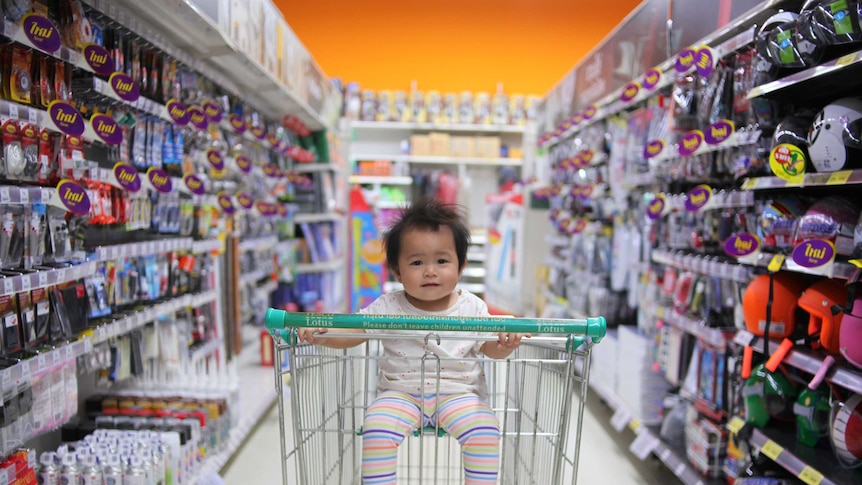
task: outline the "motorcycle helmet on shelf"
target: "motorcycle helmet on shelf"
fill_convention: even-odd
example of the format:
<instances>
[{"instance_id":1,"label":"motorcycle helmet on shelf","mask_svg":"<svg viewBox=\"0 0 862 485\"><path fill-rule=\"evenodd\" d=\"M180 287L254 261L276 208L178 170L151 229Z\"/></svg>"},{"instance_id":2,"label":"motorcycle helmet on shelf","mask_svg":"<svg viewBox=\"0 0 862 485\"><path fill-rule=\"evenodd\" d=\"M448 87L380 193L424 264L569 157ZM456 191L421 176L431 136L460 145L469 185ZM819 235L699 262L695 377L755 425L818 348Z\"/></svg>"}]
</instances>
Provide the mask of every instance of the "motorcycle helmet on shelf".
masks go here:
<instances>
[{"instance_id":1,"label":"motorcycle helmet on shelf","mask_svg":"<svg viewBox=\"0 0 862 485\"><path fill-rule=\"evenodd\" d=\"M857 166L862 162L862 99L853 97L846 97L831 102L821 109L814 118L807 136L808 144L808 152L811 164L817 172L832 172Z\"/></svg>"},{"instance_id":2,"label":"motorcycle helmet on shelf","mask_svg":"<svg viewBox=\"0 0 862 485\"><path fill-rule=\"evenodd\" d=\"M769 333L770 338L781 339L791 336L795 330L797 320L803 321L798 313L802 313L798 306L798 300L806 285L800 274L787 272L779 272L774 275L771 315ZM766 324L766 310L769 297L769 275L764 274L756 276L744 291L742 303L745 324L747 330L757 336L764 336Z\"/></svg>"},{"instance_id":3,"label":"motorcycle helmet on shelf","mask_svg":"<svg viewBox=\"0 0 862 485\"><path fill-rule=\"evenodd\" d=\"M832 408L829 430L833 451L840 465L846 468L854 468L862 465L862 394L854 394L843 403L836 402Z\"/></svg>"},{"instance_id":4,"label":"motorcycle helmet on shelf","mask_svg":"<svg viewBox=\"0 0 862 485\"><path fill-rule=\"evenodd\" d=\"M820 336L811 343L813 348L822 348L833 354L839 353L839 334L844 312L840 311L847 298L847 291L842 281L831 279L824 279L813 284L805 289L798 302L800 307L809 313L808 330L808 336Z\"/></svg>"},{"instance_id":5,"label":"motorcycle helmet on shelf","mask_svg":"<svg viewBox=\"0 0 862 485\"><path fill-rule=\"evenodd\" d=\"M752 369L751 375L745 382L742 389L744 413L746 422L750 423L757 427L763 427L773 418L788 421L794 419L793 404L797 398L797 390L789 379L782 371L770 372L763 363Z\"/></svg>"},{"instance_id":6,"label":"motorcycle helmet on shelf","mask_svg":"<svg viewBox=\"0 0 862 485\"><path fill-rule=\"evenodd\" d=\"M860 11L862 11L862 4L855 0L808 0L800 11L799 24L802 35L809 41L819 46L830 46L862 42L862 28L860 28Z\"/></svg>"},{"instance_id":7,"label":"motorcycle helmet on shelf","mask_svg":"<svg viewBox=\"0 0 862 485\"><path fill-rule=\"evenodd\" d=\"M854 248L854 234L856 224L860 211L856 202L841 196L830 195L818 200L811 205L799 222L794 240L794 246L811 239L822 239L834 243L836 254L846 256L852 255Z\"/></svg>"},{"instance_id":8,"label":"motorcycle helmet on shelf","mask_svg":"<svg viewBox=\"0 0 862 485\"><path fill-rule=\"evenodd\" d=\"M804 37L801 32L799 22L799 15L791 12L782 12L769 17L764 23L756 35L755 40L756 49L760 58L777 68L806 68L817 64L822 56L823 49Z\"/></svg>"},{"instance_id":9,"label":"motorcycle helmet on shelf","mask_svg":"<svg viewBox=\"0 0 862 485\"><path fill-rule=\"evenodd\" d=\"M797 441L804 445L812 447L817 445L821 440L829 435L829 425L831 406L829 398L829 388L824 384L813 390L805 388L799 395L793 406L797 427Z\"/></svg>"},{"instance_id":10,"label":"motorcycle helmet on shelf","mask_svg":"<svg viewBox=\"0 0 862 485\"><path fill-rule=\"evenodd\" d=\"M839 353L851 364L862 369L862 298L858 298L853 301L852 312L844 315L839 333Z\"/></svg>"},{"instance_id":11,"label":"motorcycle helmet on shelf","mask_svg":"<svg viewBox=\"0 0 862 485\"><path fill-rule=\"evenodd\" d=\"M810 204L798 197L782 196L765 201L760 211L757 233L765 249L787 250L792 248L798 222Z\"/></svg>"}]
</instances>

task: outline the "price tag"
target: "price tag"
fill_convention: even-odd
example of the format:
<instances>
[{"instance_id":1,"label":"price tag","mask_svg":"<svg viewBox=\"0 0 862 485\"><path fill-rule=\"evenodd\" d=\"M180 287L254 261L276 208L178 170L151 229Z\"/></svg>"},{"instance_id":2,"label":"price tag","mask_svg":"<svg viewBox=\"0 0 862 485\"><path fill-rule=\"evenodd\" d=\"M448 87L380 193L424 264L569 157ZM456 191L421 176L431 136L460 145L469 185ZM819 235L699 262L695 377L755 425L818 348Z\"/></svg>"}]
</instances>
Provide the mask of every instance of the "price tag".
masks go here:
<instances>
[{"instance_id":1,"label":"price tag","mask_svg":"<svg viewBox=\"0 0 862 485\"><path fill-rule=\"evenodd\" d=\"M669 448L664 447L659 451L658 455L661 460L665 463L667 464L672 455L672 454Z\"/></svg>"},{"instance_id":2,"label":"price tag","mask_svg":"<svg viewBox=\"0 0 862 485\"><path fill-rule=\"evenodd\" d=\"M107 340L107 334L106 329L104 326L100 326L97 330L97 334L98 338L99 341L103 341Z\"/></svg>"},{"instance_id":3,"label":"price tag","mask_svg":"<svg viewBox=\"0 0 862 485\"><path fill-rule=\"evenodd\" d=\"M738 434L740 430L744 427L745 421L737 416L733 416L727 424L727 429L734 435Z\"/></svg>"},{"instance_id":4,"label":"price tag","mask_svg":"<svg viewBox=\"0 0 862 485\"><path fill-rule=\"evenodd\" d=\"M55 350L51 352L52 360L53 365L57 365L60 364L62 360L62 356L59 350Z\"/></svg>"},{"instance_id":5,"label":"price tag","mask_svg":"<svg viewBox=\"0 0 862 485\"><path fill-rule=\"evenodd\" d=\"M37 357L37 370L39 371L44 370L47 366L47 361L46 357L44 353L40 353Z\"/></svg>"},{"instance_id":6,"label":"price tag","mask_svg":"<svg viewBox=\"0 0 862 485\"><path fill-rule=\"evenodd\" d=\"M13 119L17 120L19 116L19 112L17 104L9 103L8 108L9 106L9 117Z\"/></svg>"},{"instance_id":7,"label":"price tag","mask_svg":"<svg viewBox=\"0 0 862 485\"><path fill-rule=\"evenodd\" d=\"M4 278L3 282L4 286L4 295L6 295L14 293L14 286L13 279L11 278Z\"/></svg>"},{"instance_id":8,"label":"price tag","mask_svg":"<svg viewBox=\"0 0 862 485\"><path fill-rule=\"evenodd\" d=\"M48 276L47 272L39 272L38 275L38 286L41 288L48 286Z\"/></svg>"},{"instance_id":9,"label":"price tag","mask_svg":"<svg viewBox=\"0 0 862 485\"><path fill-rule=\"evenodd\" d=\"M808 485L820 485L824 478L823 474L818 471L810 466L806 466L798 476L802 481Z\"/></svg>"},{"instance_id":10,"label":"price tag","mask_svg":"<svg viewBox=\"0 0 862 485\"><path fill-rule=\"evenodd\" d=\"M40 190L40 198L41 196L40 202L43 203L47 204L51 199L53 195L53 191L50 189L44 188Z\"/></svg>"},{"instance_id":11,"label":"price tag","mask_svg":"<svg viewBox=\"0 0 862 485\"><path fill-rule=\"evenodd\" d=\"M28 111L28 120L30 124L34 124L35 125L39 124L39 119L38 113L36 110L30 109Z\"/></svg>"},{"instance_id":12,"label":"price tag","mask_svg":"<svg viewBox=\"0 0 862 485\"><path fill-rule=\"evenodd\" d=\"M782 268L785 258L784 254L777 254L772 257L767 267L768 271L773 272L778 272Z\"/></svg>"},{"instance_id":13,"label":"price tag","mask_svg":"<svg viewBox=\"0 0 862 485\"><path fill-rule=\"evenodd\" d=\"M10 478L9 473L10 473L10 469L6 468L2 468L1 470L0 468L0 480L2 480L2 483L12 483L14 477Z\"/></svg>"},{"instance_id":14,"label":"price tag","mask_svg":"<svg viewBox=\"0 0 862 485\"><path fill-rule=\"evenodd\" d=\"M841 67L853 63L856 59L856 53L851 53L838 58L835 62L835 67Z\"/></svg>"},{"instance_id":15,"label":"price tag","mask_svg":"<svg viewBox=\"0 0 862 485\"><path fill-rule=\"evenodd\" d=\"M682 476L686 470L686 467L685 463L680 462L675 468L673 471L676 476L678 477L682 477Z\"/></svg>"},{"instance_id":16,"label":"price tag","mask_svg":"<svg viewBox=\"0 0 862 485\"><path fill-rule=\"evenodd\" d=\"M31 289L31 282L30 275L22 275L20 278L21 283L22 291L30 291Z\"/></svg>"},{"instance_id":17,"label":"price tag","mask_svg":"<svg viewBox=\"0 0 862 485\"><path fill-rule=\"evenodd\" d=\"M826 185L842 185L846 183L849 179L852 173L852 170L844 170L840 171L837 171L830 174L826 182Z\"/></svg>"},{"instance_id":18,"label":"price tag","mask_svg":"<svg viewBox=\"0 0 862 485\"><path fill-rule=\"evenodd\" d=\"M611 419L611 425L617 432L621 432L626 425L631 421L631 414L626 410L620 407L615 413Z\"/></svg>"},{"instance_id":19,"label":"price tag","mask_svg":"<svg viewBox=\"0 0 862 485\"><path fill-rule=\"evenodd\" d=\"M20 202L25 205L30 203L29 190L30 189L24 188L20 188L19 191Z\"/></svg>"},{"instance_id":20,"label":"price tag","mask_svg":"<svg viewBox=\"0 0 862 485\"><path fill-rule=\"evenodd\" d=\"M10 192L8 187L0 187L0 203L7 204L11 202Z\"/></svg>"},{"instance_id":21,"label":"price tag","mask_svg":"<svg viewBox=\"0 0 862 485\"><path fill-rule=\"evenodd\" d=\"M84 341L84 353L87 354L91 353L93 350L93 344L90 338L86 338Z\"/></svg>"},{"instance_id":22,"label":"price tag","mask_svg":"<svg viewBox=\"0 0 862 485\"><path fill-rule=\"evenodd\" d=\"M115 246L111 248L111 259L113 260L117 260L120 256L120 251L118 247Z\"/></svg>"},{"instance_id":23,"label":"price tag","mask_svg":"<svg viewBox=\"0 0 862 485\"><path fill-rule=\"evenodd\" d=\"M23 377L28 377L31 375L30 368L30 364L29 360L24 360L21 362L22 376Z\"/></svg>"},{"instance_id":24,"label":"price tag","mask_svg":"<svg viewBox=\"0 0 862 485\"><path fill-rule=\"evenodd\" d=\"M629 449L636 457L642 461L646 459L659 445L659 439L651 433L647 432L640 433L630 446Z\"/></svg>"},{"instance_id":25,"label":"price tag","mask_svg":"<svg viewBox=\"0 0 862 485\"><path fill-rule=\"evenodd\" d=\"M67 361L75 358L75 354L74 350L73 345L69 345L65 347L65 356Z\"/></svg>"},{"instance_id":26,"label":"price tag","mask_svg":"<svg viewBox=\"0 0 862 485\"><path fill-rule=\"evenodd\" d=\"M641 423L639 419L635 418L629 422L629 427L632 431L637 432L641 425Z\"/></svg>"},{"instance_id":27,"label":"price tag","mask_svg":"<svg viewBox=\"0 0 862 485\"><path fill-rule=\"evenodd\" d=\"M56 270L56 281L58 284L66 281L66 269L61 268L61 269Z\"/></svg>"},{"instance_id":28,"label":"price tag","mask_svg":"<svg viewBox=\"0 0 862 485\"><path fill-rule=\"evenodd\" d=\"M783 448L779 444L772 440L768 440L761 449L761 452L775 462L777 460L779 455L783 452Z\"/></svg>"},{"instance_id":29,"label":"price tag","mask_svg":"<svg viewBox=\"0 0 862 485\"><path fill-rule=\"evenodd\" d=\"M746 346L750 345L754 341L755 337L752 333L746 330L738 330L734 337L733 342L737 344L742 346Z\"/></svg>"}]
</instances>

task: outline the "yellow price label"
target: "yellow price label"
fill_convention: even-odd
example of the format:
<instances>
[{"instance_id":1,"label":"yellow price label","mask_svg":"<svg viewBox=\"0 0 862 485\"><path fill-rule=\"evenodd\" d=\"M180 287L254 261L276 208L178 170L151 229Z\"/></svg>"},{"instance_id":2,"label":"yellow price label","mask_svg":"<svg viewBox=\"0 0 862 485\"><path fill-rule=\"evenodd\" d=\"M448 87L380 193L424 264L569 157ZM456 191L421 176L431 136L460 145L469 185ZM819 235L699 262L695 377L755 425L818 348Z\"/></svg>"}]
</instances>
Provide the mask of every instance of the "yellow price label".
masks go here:
<instances>
[{"instance_id":1,"label":"yellow price label","mask_svg":"<svg viewBox=\"0 0 862 485\"><path fill-rule=\"evenodd\" d=\"M745 421L738 416L734 416L728 423L727 426L728 430L733 434L738 434L740 430L744 427Z\"/></svg>"},{"instance_id":2,"label":"yellow price label","mask_svg":"<svg viewBox=\"0 0 862 485\"><path fill-rule=\"evenodd\" d=\"M818 471L810 466L806 466L798 476L798 478L808 485L820 485L824 478L823 474Z\"/></svg>"},{"instance_id":3,"label":"yellow price label","mask_svg":"<svg viewBox=\"0 0 862 485\"><path fill-rule=\"evenodd\" d=\"M761 452L772 460L776 461L778 457L783 451L783 447L779 445L779 444L772 440L768 440L761 449Z\"/></svg>"},{"instance_id":4,"label":"yellow price label","mask_svg":"<svg viewBox=\"0 0 862 485\"><path fill-rule=\"evenodd\" d=\"M838 67L848 65L852 63L856 60L856 53L852 53L843 56L836 60L835 65Z\"/></svg>"},{"instance_id":5,"label":"yellow price label","mask_svg":"<svg viewBox=\"0 0 862 485\"><path fill-rule=\"evenodd\" d=\"M781 254L775 254L772 258L767 267L768 271L772 272L776 272L782 269L785 258L785 256Z\"/></svg>"},{"instance_id":6,"label":"yellow price label","mask_svg":"<svg viewBox=\"0 0 862 485\"><path fill-rule=\"evenodd\" d=\"M658 307L656 310L656 317L660 319L664 319L665 317L665 307Z\"/></svg>"},{"instance_id":7,"label":"yellow price label","mask_svg":"<svg viewBox=\"0 0 862 485\"><path fill-rule=\"evenodd\" d=\"M641 425L641 422L636 418L631 420L629 424L629 428L633 431L637 432Z\"/></svg>"},{"instance_id":8,"label":"yellow price label","mask_svg":"<svg viewBox=\"0 0 862 485\"><path fill-rule=\"evenodd\" d=\"M757 182L758 179L754 178L747 178L743 183L741 188L744 190L750 190L756 188Z\"/></svg>"},{"instance_id":9,"label":"yellow price label","mask_svg":"<svg viewBox=\"0 0 862 485\"><path fill-rule=\"evenodd\" d=\"M843 170L831 173L825 184L827 185L841 185L846 183L849 179L852 173L852 170Z\"/></svg>"},{"instance_id":10,"label":"yellow price label","mask_svg":"<svg viewBox=\"0 0 862 485\"><path fill-rule=\"evenodd\" d=\"M862 268L862 259L852 259L848 261L848 262L857 268Z\"/></svg>"}]
</instances>

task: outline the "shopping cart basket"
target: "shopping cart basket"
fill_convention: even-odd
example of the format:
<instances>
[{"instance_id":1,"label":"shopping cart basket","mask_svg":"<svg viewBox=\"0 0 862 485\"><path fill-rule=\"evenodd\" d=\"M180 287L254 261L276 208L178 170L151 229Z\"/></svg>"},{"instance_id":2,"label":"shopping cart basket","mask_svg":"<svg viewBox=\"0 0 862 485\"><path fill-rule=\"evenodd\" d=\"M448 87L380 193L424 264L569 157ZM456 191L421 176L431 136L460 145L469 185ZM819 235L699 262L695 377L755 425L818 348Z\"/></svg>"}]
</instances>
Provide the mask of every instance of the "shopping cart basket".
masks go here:
<instances>
[{"instance_id":1,"label":"shopping cart basket","mask_svg":"<svg viewBox=\"0 0 862 485\"><path fill-rule=\"evenodd\" d=\"M588 389L590 348L605 335L606 325L604 317L581 319L536 319L497 317L481 318L449 317L430 319L424 316L298 313L267 309L265 324L275 343L275 377L281 433L283 483L307 485L360 484L361 429L365 412L376 396L377 361L381 358L380 342L386 338L437 340L449 338L496 341L496 337L468 337L451 331L533 333L507 360L480 359L486 372L490 403L501 427L499 483L515 485L552 485L576 482L584 406ZM400 484L463 484L460 445L439 428L417 430L399 446L397 480ZM375 333L356 335L367 339L365 344L349 349L335 349L298 343L298 327L354 329L375 328ZM446 360L432 354L422 355L422 372L438 372ZM291 374L289 400L286 396L284 375ZM286 432L289 424L294 432Z\"/></svg>"}]
</instances>

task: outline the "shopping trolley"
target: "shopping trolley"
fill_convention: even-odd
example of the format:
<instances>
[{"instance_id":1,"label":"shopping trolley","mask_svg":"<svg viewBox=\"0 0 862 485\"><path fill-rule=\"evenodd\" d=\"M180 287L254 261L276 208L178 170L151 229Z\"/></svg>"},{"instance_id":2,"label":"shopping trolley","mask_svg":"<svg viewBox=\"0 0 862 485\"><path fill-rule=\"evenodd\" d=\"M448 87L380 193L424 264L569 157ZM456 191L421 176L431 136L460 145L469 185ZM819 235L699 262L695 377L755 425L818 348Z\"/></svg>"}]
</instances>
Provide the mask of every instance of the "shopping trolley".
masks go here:
<instances>
[{"instance_id":1,"label":"shopping trolley","mask_svg":"<svg viewBox=\"0 0 862 485\"><path fill-rule=\"evenodd\" d=\"M489 403L501 426L499 483L510 485L550 485L576 483L584 407L588 389L590 350L605 335L606 325L604 317L581 319L539 319L496 317L447 317L430 319L422 316L301 313L291 313L270 308L266 313L266 326L275 343L275 376L280 424L283 483L317 485L360 483L362 425L365 412L376 396L377 361L381 358L380 342L387 338L435 340L454 338L465 340L496 340L496 336L473 337L450 332L513 332L534 334L506 360L481 359L487 379ZM418 429L401 444L398 451L397 484L464 484L459 444L438 427ZM347 350L298 343L297 328L377 329L374 333L352 335L368 339L365 344ZM428 372L437 372L446 361L430 352L420 358L423 383ZM286 395L285 376L290 375L289 399ZM289 423L294 432L286 432ZM339 337L352 336L340 332Z\"/></svg>"}]
</instances>

